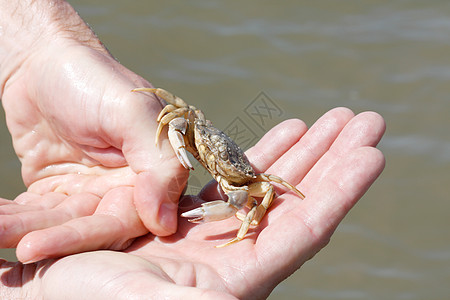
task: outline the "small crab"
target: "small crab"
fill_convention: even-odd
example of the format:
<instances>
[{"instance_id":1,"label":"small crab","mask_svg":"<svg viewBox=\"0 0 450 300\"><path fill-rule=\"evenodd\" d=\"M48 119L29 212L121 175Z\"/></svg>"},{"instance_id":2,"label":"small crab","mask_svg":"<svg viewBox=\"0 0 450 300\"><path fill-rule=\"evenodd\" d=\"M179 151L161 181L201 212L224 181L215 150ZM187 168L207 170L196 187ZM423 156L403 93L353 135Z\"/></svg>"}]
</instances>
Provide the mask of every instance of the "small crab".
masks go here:
<instances>
[{"instance_id":1,"label":"small crab","mask_svg":"<svg viewBox=\"0 0 450 300\"><path fill-rule=\"evenodd\" d=\"M190 222L196 223L223 220L235 216L243 222L235 238L222 245L215 247L223 247L242 240L248 231L250 225L258 225L275 198L274 186L269 182L275 182L281 184L296 193L302 200L305 196L292 185L277 176L266 174L256 174L244 153L230 137L212 125L210 121L206 120L202 111L186 103L180 98L163 89L157 88L137 88L132 91L152 92L169 103L162 110L157 118L158 126L155 143L157 144L159 137L164 126L169 125L168 135L169 140L181 164L187 169L193 169L192 165L188 158L186 150L190 152L209 172L214 178L228 197L227 201L218 200L204 203L201 207L185 212L180 216L189 218ZM250 209L246 215L238 212L246 206ZM260 204L252 197L263 197Z\"/></svg>"}]
</instances>

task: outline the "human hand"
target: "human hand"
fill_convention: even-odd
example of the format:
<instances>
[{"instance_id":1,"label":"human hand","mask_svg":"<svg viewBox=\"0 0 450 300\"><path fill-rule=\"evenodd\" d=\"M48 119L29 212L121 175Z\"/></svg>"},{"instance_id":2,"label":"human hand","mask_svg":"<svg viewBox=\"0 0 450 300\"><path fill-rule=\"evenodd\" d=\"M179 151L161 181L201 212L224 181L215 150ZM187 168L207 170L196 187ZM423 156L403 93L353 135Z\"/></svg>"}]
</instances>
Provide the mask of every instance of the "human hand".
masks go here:
<instances>
[{"instance_id":1,"label":"human hand","mask_svg":"<svg viewBox=\"0 0 450 300\"><path fill-rule=\"evenodd\" d=\"M88 37L89 42L78 40L59 31L52 35L44 34L39 41L33 44L33 50L9 75L2 86L2 102L15 150L22 163L22 175L28 191L16 197L14 202L4 200L0 202L0 247L17 247L17 256L23 263L95 249L125 249L135 237L151 232L156 235L168 235L175 232L177 224L177 203L187 180L188 172L180 165L168 143L164 140L157 148L154 144L158 114L162 107L160 102L152 96L130 92L133 88L151 85L143 79L121 65L107 52L89 29L80 19L79 31Z\"/></svg>"},{"instance_id":2,"label":"human hand","mask_svg":"<svg viewBox=\"0 0 450 300\"><path fill-rule=\"evenodd\" d=\"M19 278L30 278L35 291L42 294L32 295L52 299L90 298L103 299L133 297L149 298L242 299L260 299L268 296L274 287L297 269L326 245L339 223L380 174L384 166L384 157L375 147L385 130L384 120L376 113L363 113L356 116L347 109L339 108L328 112L307 131L305 125L297 120L285 121L266 134L247 154L257 171L275 174L296 185L307 197L302 201L292 192L281 193L258 227L252 229L242 241L220 249L213 247L233 238L240 223L237 219L229 219L218 222L195 224L180 219L178 231L173 235L166 237L145 236L138 239L124 252L91 252L73 255L54 261L42 261L28 268L28 273L17 264L13 270L8 270L13 265L3 264L3 279L15 286L14 274ZM186 210L198 205L199 197L185 196L180 204ZM198 195L204 199L216 198L214 184L210 184Z\"/></svg>"}]
</instances>

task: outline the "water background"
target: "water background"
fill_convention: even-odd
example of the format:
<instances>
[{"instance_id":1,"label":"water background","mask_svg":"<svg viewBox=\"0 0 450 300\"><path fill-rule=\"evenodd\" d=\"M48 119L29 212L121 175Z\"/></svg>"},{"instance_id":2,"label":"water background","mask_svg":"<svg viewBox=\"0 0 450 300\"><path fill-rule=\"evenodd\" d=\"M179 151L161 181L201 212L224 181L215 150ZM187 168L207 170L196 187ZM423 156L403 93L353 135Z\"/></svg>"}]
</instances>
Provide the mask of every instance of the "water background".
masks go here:
<instances>
[{"instance_id":1,"label":"water background","mask_svg":"<svg viewBox=\"0 0 450 300\"><path fill-rule=\"evenodd\" d=\"M328 247L275 289L269 299L448 299L450 295L450 203L449 199L450 141L450 2L446 1L219 1L198 0L181 2L167 1L73 0L69 1L92 27L111 52L121 63L158 86L168 89L203 110L218 128L228 129L245 149L273 125L287 118L301 118L309 125L331 108L344 105L357 112L372 110L381 114L387 122L387 132L379 147L386 155L387 165L382 176L341 224ZM3 198L12 198L25 189L20 178L20 165L15 157L5 123L0 121L0 193ZM200 170L190 178L189 188L193 193L210 178ZM2 257L12 257L9 250Z\"/></svg>"}]
</instances>

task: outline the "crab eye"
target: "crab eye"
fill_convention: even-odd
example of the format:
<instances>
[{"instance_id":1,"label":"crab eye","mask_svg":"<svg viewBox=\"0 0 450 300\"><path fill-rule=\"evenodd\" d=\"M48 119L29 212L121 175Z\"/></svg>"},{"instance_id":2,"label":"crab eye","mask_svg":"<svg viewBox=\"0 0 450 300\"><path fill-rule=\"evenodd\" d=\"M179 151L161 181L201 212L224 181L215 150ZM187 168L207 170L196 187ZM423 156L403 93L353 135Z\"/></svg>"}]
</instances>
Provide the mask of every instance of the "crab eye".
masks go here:
<instances>
[{"instance_id":1,"label":"crab eye","mask_svg":"<svg viewBox=\"0 0 450 300\"><path fill-rule=\"evenodd\" d=\"M219 155L222 160L228 160L228 155L226 151L220 151L220 150L219 148Z\"/></svg>"}]
</instances>

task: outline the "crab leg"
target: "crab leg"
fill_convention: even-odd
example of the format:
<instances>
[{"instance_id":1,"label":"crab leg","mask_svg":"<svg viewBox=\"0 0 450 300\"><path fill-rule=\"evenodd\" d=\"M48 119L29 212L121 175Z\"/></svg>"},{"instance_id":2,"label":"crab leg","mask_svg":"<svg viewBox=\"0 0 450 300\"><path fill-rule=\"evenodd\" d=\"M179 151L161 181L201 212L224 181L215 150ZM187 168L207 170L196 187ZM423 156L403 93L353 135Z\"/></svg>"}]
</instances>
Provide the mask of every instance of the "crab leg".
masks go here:
<instances>
[{"instance_id":1,"label":"crab leg","mask_svg":"<svg viewBox=\"0 0 450 300\"><path fill-rule=\"evenodd\" d=\"M186 212L180 215L183 217L191 218L187 221L194 223L199 223L206 222L223 220L228 218L232 216L237 212L238 208L234 206L227 202L219 200L203 203L201 207Z\"/></svg>"},{"instance_id":2,"label":"crab leg","mask_svg":"<svg viewBox=\"0 0 450 300\"><path fill-rule=\"evenodd\" d=\"M162 118L163 117L167 114L168 114L177 109L179 109L178 108L171 104L168 104L162 109L157 118L157 122L160 122Z\"/></svg>"},{"instance_id":3,"label":"crab leg","mask_svg":"<svg viewBox=\"0 0 450 300\"><path fill-rule=\"evenodd\" d=\"M250 224L254 226L258 226L260 222L264 216L266 212L272 204L275 194L274 190L273 185L268 182L257 182L249 185L249 195L256 197L263 197L261 204L257 206L255 216ZM240 221L244 222L246 215L239 212L235 215Z\"/></svg>"},{"instance_id":4,"label":"crab leg","mask_svg":"<svg viewBox=\"0 0 450 300\"><path fill-rule=\"evenodd\" d=\"M186 212L180 215L183 217L191 218L188 221L196 223L214 221L223 220L231 217L236 214L239 209L243 208L248 201L248 192L244 190L236 190L228 193L228 200L227 202L219 200L203 203L201 207Z\"/></svg>"},{"instance_id":5,"label":"crab leg","mask_svg":"<svg viewBox=\"0 0 450 300\"><path fill-rule=\"evenodd\" d=\"M162 115L163 110L164 112L164 108L158 117L158 122L159 122L156 135L155 138L155 143L157 146L159 138L159 137L164 126L176 119L177 119L185 114L189 111L189 108L185 107L183 107L170 112L163 116ZM184 132L183 135L186 131L186 128L184 128Z\"/></svg>"},{"instance_id":6,"label":"crab leg","mask_svg":"<svg viewBox=\"0 0 450 300\"><path fill-rule=\"evenodd\" d=\"M220 248L225 247L232 244L240 241L244 238L247 233L250 226L250 225L254 219L257 212L257 208L259 207L257 204L256 200L253 199L250 211L247 214L241 225L237 234L235 238L221 245L216 246L216 248Z\"/></svg>"},{"instance_id":7,"label":"crab leg","mask_svg":"<svg viewBox=\"0 0 450 300\"><path fill-rule=\"evenodd\" d=\"M169 103L177 107L188 107L188 106L185 101L169 92L163 89L159 88L136 88L131 91L133 92L138 92L138 91L154 93L155 94Z\"/></svg>"},{"instance_id":8,"label":"crab leg","mask_svg":"<svg viewBox=\"0 0 450 300\"><path fill-rule=\"evenodd\" d=\"M169 122L169 130L168 135L170 143L178 158L181 164L187 169L194 169L187 155L185 142L184 140L184 136L186 132L187 126L187 120L183 118L175 118Z\"/></svg>"},{"instance_id":9,"label":"crab leg","mask_svg":"<svg viewBox=\"0 0 450 300\"><path fill-rule=\"evenodd\" d=\"M257 210L253 219L251 225L257 226L260 222L271 205L273 201L275 194L274 190L273 185L267 182L257 182L249 185L249 195L256 197L263 197L263 199L259 205L258 204ZM236 215L237 218L243 222L245 221L246 215L239 212Z\"/></svg>"},{"instance_id":10,"label":"crab leg","mask_svg":"<svg viewBox=\"0 0 450 300\"><path fill-rule=\"evenodd\" d=\"M249 195L257 197L264 197L260 205L258 206L256 214L251 224L255 226L259 224L266 212L272 204L275 194L273 185L269 183L272 181L281 184L293 191L303 200L305 196L297 189L292 185L281 178L274 175L261 173L257 175L257 182L252 183L249 187ZM245 215L237 212L236 216L239 220L244 221Z\"/></svg>"},{"instance_id":11,"label":"crab leg","mask_svg":"<svg viewBox=\"0 0 450 300\"><path fill-rule=\"evenodd\" d=\"M297 188L281 178L277 176L269 174L261 173L262 174L258 174L256 180L260 182L271 182L269 181L275 182L281 184L294 192L303 200L305 198L304 194L297 189Z\"/></svg>"}]
</instances>

